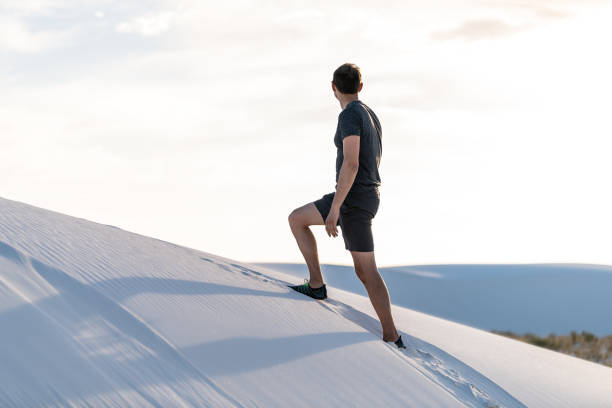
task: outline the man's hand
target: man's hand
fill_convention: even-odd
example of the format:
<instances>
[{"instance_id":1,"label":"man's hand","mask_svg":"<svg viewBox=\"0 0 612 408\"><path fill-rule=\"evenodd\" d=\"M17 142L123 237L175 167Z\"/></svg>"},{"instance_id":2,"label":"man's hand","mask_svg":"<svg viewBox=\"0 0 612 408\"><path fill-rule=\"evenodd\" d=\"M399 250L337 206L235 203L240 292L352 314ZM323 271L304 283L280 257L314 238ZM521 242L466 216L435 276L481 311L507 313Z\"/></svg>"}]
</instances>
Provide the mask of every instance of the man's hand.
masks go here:
<instances>
[{"instance_id":1,"label":"man's hand","mask_svg":"<svg viewBox=\"0 0 612 408\"><path fill-rule=\"evenodd\" d=\"M339 216L339 208L332 205L328 215L325 221L325 227L326 231L331 238L331 236L336 237L338 234L337 227L337 223Z\"/></svg>"}]
</instances>

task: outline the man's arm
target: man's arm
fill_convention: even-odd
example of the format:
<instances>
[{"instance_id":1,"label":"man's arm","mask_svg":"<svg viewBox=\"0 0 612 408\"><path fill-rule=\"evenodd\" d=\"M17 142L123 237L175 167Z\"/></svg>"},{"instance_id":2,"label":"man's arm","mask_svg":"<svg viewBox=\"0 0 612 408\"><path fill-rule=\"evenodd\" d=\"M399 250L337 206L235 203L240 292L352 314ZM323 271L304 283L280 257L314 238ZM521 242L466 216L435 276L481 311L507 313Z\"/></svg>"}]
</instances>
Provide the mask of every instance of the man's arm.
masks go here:
<instances>
[{"instance_id":1,"label":"man's arm","mask_svg":"<svg viewBox=\"0 0 612 408\"><path fill-rule=\"evenodd\" d=\"M353 184L358 171L359 163L360 136L356 135L351 135L343 138L343 161L339 173L337 186L336 190L329 214L325 222L328 235L333 236L337 236L337 222L339 215L339 210Z\"/></svg>"},{"instance_id":2,"label":"man's arm","mask_svg":"<svg viewBox=\"0 0 612 408\"><path fill-rule=\"evenodd\" d=\"M332 207L339 209L341 205L344 201L349 191L352 186L358 170L359 164L359 159L360 137L355 135L347 136L343 141L343 162L340 169L338 183L332 204Z\"/></svg>"}]
</instances>

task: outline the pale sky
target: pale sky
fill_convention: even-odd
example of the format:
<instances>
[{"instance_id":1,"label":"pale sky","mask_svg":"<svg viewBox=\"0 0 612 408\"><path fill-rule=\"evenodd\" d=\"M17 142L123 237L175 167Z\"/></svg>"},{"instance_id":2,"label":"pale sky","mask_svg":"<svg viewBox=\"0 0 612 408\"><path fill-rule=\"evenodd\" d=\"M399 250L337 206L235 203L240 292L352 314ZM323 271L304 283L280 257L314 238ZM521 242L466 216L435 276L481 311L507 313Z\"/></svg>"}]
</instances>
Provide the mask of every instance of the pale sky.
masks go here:
<instances>
[{"instance_id":1,"label":"pale sky","mask_svg":"<svg viewBox=\"0 0 612 408\"><path fill-rule=\"evenodd\" d=\"M361 66L364 85L359 97L379 115L383 132L381 203L373 224L377 264L572 262L612 264L611 120L612 70L609 42L612 37L612 3L608 1L560 0L466 1L325 1L291 2L249 1L1 0L0 15L0 197L20 201L242 261L303 262L286 220L291 210L334 190L336 149L332 142L341 108L330 87L333 70L346 61ZM351 264L341 237L329 238L322 227L313 227L322 263Z\"/></svg>"}]
</instances>

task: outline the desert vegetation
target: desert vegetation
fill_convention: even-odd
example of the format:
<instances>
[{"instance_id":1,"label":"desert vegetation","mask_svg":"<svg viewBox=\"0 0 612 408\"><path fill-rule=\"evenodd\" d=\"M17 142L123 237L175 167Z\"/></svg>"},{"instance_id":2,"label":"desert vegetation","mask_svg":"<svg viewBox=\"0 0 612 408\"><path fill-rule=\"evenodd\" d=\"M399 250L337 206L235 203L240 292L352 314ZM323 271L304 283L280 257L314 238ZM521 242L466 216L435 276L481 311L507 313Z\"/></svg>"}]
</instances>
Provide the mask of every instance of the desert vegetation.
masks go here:
<instances>
[{"instance_id":1,"label":"desert vegetation","mask_svg":"<svg viewBox=\"0 0 612 408\"><path fill-rule=\"evenodd\" d=\"M531 344L567 354L580 358L612 367L612 335L602 337L598 337L592 333L585 331L579 332L573 331L568 335L563 335L549 334L548 336L542 337L531 333L519 334L509 331L500 331L494 330L491 332L501 335L526 342Z\"/></svg>"}]
</instances>

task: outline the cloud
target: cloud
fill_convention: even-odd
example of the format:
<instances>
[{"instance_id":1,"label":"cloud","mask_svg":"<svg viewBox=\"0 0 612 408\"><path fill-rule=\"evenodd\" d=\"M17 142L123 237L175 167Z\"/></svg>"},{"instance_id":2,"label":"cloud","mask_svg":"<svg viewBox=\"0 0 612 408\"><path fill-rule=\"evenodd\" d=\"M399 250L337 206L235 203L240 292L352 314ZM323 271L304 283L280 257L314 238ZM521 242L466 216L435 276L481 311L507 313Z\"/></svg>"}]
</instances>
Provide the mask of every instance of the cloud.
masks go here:
<instances>
[{"instance_id":1,"label":"cloud","mask_svg":"<svg viewBox=\"0 0 612 408\"><path fill-rule=\"evenodd\" d=\"M127 21L122 22L116 25L116 31L124 33L133 33L145 36L154 36L159 35L169 30L177 14L175 11L164 11L158 13L139 16L133 18Z\"/></svg>"},{"instance_id":2,"label":"cloud","mask_svg":"<svg viewBox=\"0 0 612 408\"><path fill-rule=\"evenodd\" d=\"M487 12L490 16L486 18L468 20L453 29L433 31L429 37L436 40L446 40L463 39L469 41L507 36L533 28L545 20L568 18L576 16L584 7L604 4L605 0L488 0L474 2L474 5L480 5L480 12ZM503 19L499 17L502 12ZM507 23L508 18L512 23Z\"/></svg>"},{"instance_id":3,"label":"cloud","mask_svg":"<svg viewBox=\"0 0 612 408\"><path fill-rule=\"evenodd\" d=\"M531 9L537 17L544 18L564 18L572 16L572 13L553 8L532 6Z\"/></svg>"},{"instance_id":4,"label":"cloud","mask_svg":"<svg viewBox=\"0 0 612 408\"><path fill-rule=\"evenodd\" d=\"M493 19L483 19L479 20L473 20L467 21L455 28L443 31L435 31L430 35L432 39L439 40L444 40L463 39L473 41L473 40L486 39L510 35L528 28L528 25L522 25L516 26L510 25L501 20Z\"/></svg>"},{"instance_id":5,"label":"cloud","mask_svg":"<svg viewBox=\"0 0 612 408\"><path fill-rule=\"evenodd\" d=\"M21 15L37 15L44 14L52 10L57 9L65 8L71 5L69 0L2 0L2 4L0 6L0 10L11 13Z\"/></svg>"},{"instance_id":6,"label":"cloud","mask_svg":"<svg viewBox=\"0 0 612 408\"><path fill-rule=\"evenodd\" d=\"M5 51L23 53L31 53L43 51L63 46L70 42L71 36L68 31L46 30L33 31L19 19L15 18L8 18L0 17L0 50Z\"/></svg>"},{"instance_id":7,"label":"cloud","mask_svg":"<svg viewBox=\"0 0 612 408\"><path fill-rule=\"evenodd\" d=\"M589 6L596 6L606 4L607 0L492 0L482 0L476 3L491 10L501 10L514 12L519 11L533 17L540 19L554 19L565 18L574 16L584 9Z\"/></svg>"},{"instance_id":8,"label":"cloud","mask_svg":"<svg viewBox=\"0 0 612 408\"><path fill-rule=\"evenodd\" d=\"M277 22L285 22L292 21L309 20L324 17L327 15L323 11L315 9L297 9L281 14L273 19Z\"/></svg>"}]
</instances>

